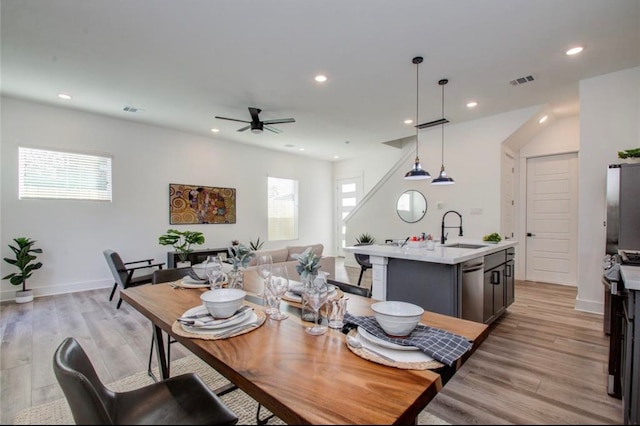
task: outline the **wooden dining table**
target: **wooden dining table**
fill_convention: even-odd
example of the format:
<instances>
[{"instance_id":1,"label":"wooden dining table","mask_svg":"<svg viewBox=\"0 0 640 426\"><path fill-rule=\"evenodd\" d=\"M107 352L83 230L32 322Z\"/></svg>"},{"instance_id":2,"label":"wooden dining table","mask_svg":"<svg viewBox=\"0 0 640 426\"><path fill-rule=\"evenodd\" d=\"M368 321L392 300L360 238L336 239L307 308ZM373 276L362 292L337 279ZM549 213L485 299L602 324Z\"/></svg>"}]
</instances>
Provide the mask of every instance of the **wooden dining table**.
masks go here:
<instances>
[{"instance_id":1,"label":"wooden dining table","mask_svg":"<svg viewBox=\"0 0 640 426\"><path fill-rule=\"evenodd\" d=\"M324 335L316 336L305 333L304 328L312 324L301 320L297 304L283 301L282 307L290 314L287 319L278 321L267 318L261 326L247 333L226 339L212 340L184 337L173 332L172 324L188 309L201 305L200 295L207 289L177 289L167 283L128 288L121 292L122 298L151 321L156 343L156 351L161 378L166 378L170 371L165 352L161 329L285 422L289 424L416 424L418 415L443 387L442 375L436 371L404 369L382 365L362 358L351 351L346 344L346 336L338 329L329 329ZM430 312L424 312L421 323L461 335L473 341L473 347L451 369L455 372L488 335L488 327L482 324ZM370 306L375 300L348 293L347 311L354 315L373 315ZM245 303L260 311L264 309L256 295L248 292Z\"/></svg>"}]
</instances>

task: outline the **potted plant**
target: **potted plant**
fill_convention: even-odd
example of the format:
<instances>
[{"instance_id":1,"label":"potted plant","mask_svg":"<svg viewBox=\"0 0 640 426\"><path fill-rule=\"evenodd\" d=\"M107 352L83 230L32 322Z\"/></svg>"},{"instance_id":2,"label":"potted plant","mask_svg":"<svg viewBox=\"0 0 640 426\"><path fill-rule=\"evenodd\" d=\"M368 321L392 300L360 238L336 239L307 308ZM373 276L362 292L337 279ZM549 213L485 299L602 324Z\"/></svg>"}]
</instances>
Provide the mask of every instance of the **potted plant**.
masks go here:
<instances>
[{"instance_id":1,"label":"potted plant","mask_svg":"<svg viewBox=\"0 0 640 426\"><path fill-rule=\"evenodd\" d=\"M3 258L6 262L17 267L20 271L9 274L1 279L8 279L12 285L22 285L22 290L16 291L16 303L25 303L33 300L33 294L32 290L27 290L27 279L31 277L33 271L42 268L42 262L31 263L37 259L34 253L42 253L42 249L32 247L37 242L28 238L20 237L13 240L18 246L8 245L15 255L15 259Z\"/></svg>"},{"instance_id":2,"label":"potted plant","mask_svg":"<svg viewBox=\"0 0 640 426\"><path fill-rule=\"evenodd\" d=\"M244 274L239 267L246 268L253 257L255 257L255 252L250 248L242 244L237 244L227 248L229 254L228 259L232 265L232 269L228 274L228 288L243 288L244 278Z\"/></svg>"},{"instance_id":3,"label":"potted plant","mask_svg":"<svg viewBox=\"0 0 640 426\"><path fill-rule=\"evenodd\" d=\"M618 151L618 158L627 160L627 162L640 162L640 148L635 148L633 149L627 149L623 151Z\"/></svg>"},{"instance_id":4,"label":"potted plant","mask_svg":"<svg viewBox=\"0 0 640 426\"><path fill-rule=\"evenodd\" d=\"M369 234L367 233L363 233L361 234L356 239L357 245L367 245L374 244L375 242L375 238Z\"/></svg>"},{"instance_id":5,"label":"potted plant","mask_svg":"<svg viewBox=\"0 0 640 426\"><path fill-rule=\"evenodd\" d=\"M192 251L192 245L200 245L204 244L205 240L203 233L196 231L181 231L174 229L169 229L166 233L160 236L158 241L160 245L168 245L173 246L178 255L180 262L175 266L180 267L189 265L188 258L189 255Z\"/></svg>"},{"instance_id":6,"label":"potted plant","mask_svg":"<svg viewBox=\"0 0 640 426\"><path fill-rule=\"evenodd\" d=\"M264 243L264 241L262 241L261 242L260 237L258 237L255 242L251 240L249 246L251 250L256 251L260 250L262 247Z\"/></svg>"}]
</instances>

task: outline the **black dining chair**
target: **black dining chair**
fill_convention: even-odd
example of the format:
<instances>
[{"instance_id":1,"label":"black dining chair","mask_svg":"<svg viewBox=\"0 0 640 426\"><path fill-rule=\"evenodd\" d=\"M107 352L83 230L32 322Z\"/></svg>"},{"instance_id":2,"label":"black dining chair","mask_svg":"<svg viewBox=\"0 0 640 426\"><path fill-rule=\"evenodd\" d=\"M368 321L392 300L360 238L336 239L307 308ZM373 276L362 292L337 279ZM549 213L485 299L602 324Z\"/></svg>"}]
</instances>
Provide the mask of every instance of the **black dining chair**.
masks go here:
<instances>
[{"instance_id":1,"label":"black dining chair","mask_svg":"<svg viewBox=\"0 0 640 426\"><path fill-rule=\"evenodd\" d=\"M114 284L109 299L112 300L118 285L123 289L152 282L152 272L148 272L154 268L162 269L165 263L154 262L154 259L147 259L135 261L124 262L118 253L110 249L102 251L114 278ZM147 269L146 274L134 276L134 272ZM117 309L119 309L122 303L122 298L119 298Z\"/></svg>"},{"instance_id":2,"label":"black dining chair","mask_svg":"<svg viewBox=\"0 0 640 426\"><path fill-rule=\"evenodd\" d=\"M151 284L156 284L174 281L176 281L194 272L190 266L188 267L165 269L160 269L153 272ZM152 370L152 362L155 339L155 334L152 333L151 344L148 363L148 374L154 381L158 381ZM167 335L167 340L166 357L168 364L170 359L170 345L176 342L176 340Z\"/></svg>"},{"instance_id":3,"label":"black dining chair","mask_svg":"<svg viewBox=\"0 0 640 426\"><path fill-rule=\"evenodd\" d=\"M86 353L77 340L67 336L56 350L53 360L53 369L58 382L62 389L76 424L97 425L116 425L153 424L176 425L235 425L239 419L214 392L194 373L187 373L129 391L117 392L111 390L102 383Z\"/></svg>"},{"instance_id":4,"label":"black dining chair","mask_svg":"<svg viewBox=\"0 0 640 426\"><path fill-rule=\"evenodd\" d=\"M328 279L326 283L337 286L341 290L346 293L354 294L369 298L371 296L371 292L369 288L357 286L350 284Z\"/></svg>"},{"instance_id":5,"label":"black dining chair","mask_svg":"<svg viewBox=\"0 0 640 426\"><path fill-rule=\"evenodd\" d=\"M364 272L369 269L372 269L372 265L370 262L370 256L368 255L358 253L354 253L355 261L360 265L361 269L357 285L361 287L361 282ZM362 244L358 243L353 246L366 245L370 244Z\"/></svg>"}]
</instances>

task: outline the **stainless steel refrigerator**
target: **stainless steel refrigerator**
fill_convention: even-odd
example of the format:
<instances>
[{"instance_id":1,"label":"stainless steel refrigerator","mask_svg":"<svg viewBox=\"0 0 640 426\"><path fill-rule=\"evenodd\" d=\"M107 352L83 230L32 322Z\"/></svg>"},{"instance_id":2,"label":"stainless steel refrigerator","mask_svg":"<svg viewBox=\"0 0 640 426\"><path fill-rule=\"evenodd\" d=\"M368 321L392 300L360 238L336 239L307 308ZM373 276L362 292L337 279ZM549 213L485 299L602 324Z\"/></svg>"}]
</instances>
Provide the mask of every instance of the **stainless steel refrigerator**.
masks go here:
<instances>
[{"instance_id":1,"label":"stainless steel refrigerator","mask_svg":"<svg viewBox=\"0 0 640 426\"><path fill-rule=\"evenodd\" d=\"M621 251L640 252L640 164L615 164L609 166L607 177L607 206L606 229L607 233L606 254L617 254Z\"/></svg>"}]
</instances>

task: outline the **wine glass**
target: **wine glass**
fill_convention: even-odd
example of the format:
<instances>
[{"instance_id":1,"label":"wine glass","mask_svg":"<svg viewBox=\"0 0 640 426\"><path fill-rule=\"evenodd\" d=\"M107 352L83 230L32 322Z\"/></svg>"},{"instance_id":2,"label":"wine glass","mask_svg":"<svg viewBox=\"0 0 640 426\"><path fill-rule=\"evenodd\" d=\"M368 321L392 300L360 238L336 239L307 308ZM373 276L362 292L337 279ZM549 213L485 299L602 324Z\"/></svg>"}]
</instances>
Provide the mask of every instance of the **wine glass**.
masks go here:
<instances>
[{"instance_id":1,"label":"wine glass","mask_svg":"<svg viewBox=\"0 0 640 426\"><path fill-rule=\"evenodd\" d=\"M328 296L328 288L322 279L315 279L311 285L305 287L303 291L307 299L309 306L313 309L315 317L313 326L307 327L305 328L305 332L312 335L320 335L326 333L328 328L324 325L318 324L320 308L327 302Z\"/></svg>"},{"instance_id":2,"label":"wine glass","mask_svg":"<svg viewBox=\"0 0 640 426\"><path fill-rule=\"evenodd\" d=\"M286 266L278 264L274 264L271 270L271 274L267 280L265 291L270 293L273 298L273 305L276 311L270 314L270 318L276 320L283 320L288 318L288 314L281 312L280 307L282 298L289 286L289 280Z\"/></svg>"},{"instance_id":3,"label":"wine glass","mask_svg":"<svg viewBox=\"0 0 640 426\"><path fill-rule=\"evenodd\" d=\"M264 287L266 287L267 278L270 276L273 262L271 254L263 254L258 256L256 260L257 262L257 274L263 278ZM270 314L271 310L267 308L267 313ZM263 295L259 294L256 296L260 297Z\"/></svg>"},{"instance_id":4,"label":"wine glass","mask_svg":"<svg viewBox=\"0 0 640 426\"><path fill-rule=\"evenodd\" d=\"M205 262L205 271L208 278L211 288L221 288L224 280L224 276L222 264L218 256L209 256Z\"/></svg>"}]
</instances>

